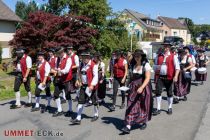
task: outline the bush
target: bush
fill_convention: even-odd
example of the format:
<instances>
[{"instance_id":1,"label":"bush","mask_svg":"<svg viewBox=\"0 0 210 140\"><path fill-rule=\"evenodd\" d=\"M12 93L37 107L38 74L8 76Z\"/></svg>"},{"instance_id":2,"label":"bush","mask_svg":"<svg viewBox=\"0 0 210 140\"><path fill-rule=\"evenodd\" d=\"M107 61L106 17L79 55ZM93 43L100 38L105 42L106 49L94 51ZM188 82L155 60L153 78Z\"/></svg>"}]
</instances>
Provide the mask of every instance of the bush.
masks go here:
<instances>
[{"instance_id":1,"label":"bush","mask_svg":"<svg viewBox=\"0 0 210 140\"><path fill-rule=\"evenodd\" d=\"M0 65L2 62L2 48L0 44Z\"/></svg>"}]
</instances>

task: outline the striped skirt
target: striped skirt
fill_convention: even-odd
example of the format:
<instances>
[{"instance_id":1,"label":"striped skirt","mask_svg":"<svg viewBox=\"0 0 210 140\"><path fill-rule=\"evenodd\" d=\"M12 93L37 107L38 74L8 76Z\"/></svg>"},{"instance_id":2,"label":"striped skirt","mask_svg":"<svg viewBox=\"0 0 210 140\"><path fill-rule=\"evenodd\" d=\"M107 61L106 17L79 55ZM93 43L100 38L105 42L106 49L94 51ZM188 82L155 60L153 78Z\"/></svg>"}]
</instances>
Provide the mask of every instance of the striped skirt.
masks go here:
<instances>
[{"instance_id":1,"label":"striped skirt","mask_svg":"<svg viewBox=\"0 0 210 140\"><path fill-rule=\"evenodd\" d=\"M135 124L145 123L150 120L151 120L152 109L153 105L152 90L151 83L148 84L143 91L142 95L137 93L138 88L142 85L143 81L143 78L140 79L136 80L131 82L130 87L130 91L129 95L128 95L126 112L125 117L125 121L126 125L131 125L137 123Z\"/></svg>"}]
</instances>

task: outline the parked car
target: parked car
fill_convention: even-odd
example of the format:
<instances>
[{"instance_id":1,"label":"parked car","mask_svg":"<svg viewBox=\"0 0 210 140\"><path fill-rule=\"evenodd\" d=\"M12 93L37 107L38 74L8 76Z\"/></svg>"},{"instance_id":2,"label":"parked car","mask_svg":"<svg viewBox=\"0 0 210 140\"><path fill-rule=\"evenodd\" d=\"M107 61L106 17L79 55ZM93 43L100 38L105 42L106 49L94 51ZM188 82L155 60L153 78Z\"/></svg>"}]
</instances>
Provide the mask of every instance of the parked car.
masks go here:
<instances>
[{"instance_id":1,"label":"parked car","mask_svg":"<svg viewBox=\"0 0 210 140\"><path fill-rule=\"evenodd\" d=\"M169 43L173 45L182 45L184 41L182 38L175 36L166 36L168 37L164 37L164 43Z\"/></svg>"}]
</instances>

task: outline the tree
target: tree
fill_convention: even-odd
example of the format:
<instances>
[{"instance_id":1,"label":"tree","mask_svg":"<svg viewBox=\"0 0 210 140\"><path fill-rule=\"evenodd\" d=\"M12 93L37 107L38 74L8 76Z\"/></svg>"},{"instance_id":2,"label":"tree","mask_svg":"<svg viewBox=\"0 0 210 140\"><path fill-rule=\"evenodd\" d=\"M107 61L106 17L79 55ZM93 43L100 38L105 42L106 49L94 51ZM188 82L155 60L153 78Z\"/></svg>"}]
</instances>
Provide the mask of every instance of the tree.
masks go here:
<instances>
[{"instance_id":1,"label":"tree","mask_svg":"<svg viewBox=\"0 0 210 140\"><path fill-rule=\"evenodd\" d=\"M181 20L185 20L184 21L186 24L190 32L193 36L193 38L195 34L194 30L194 26L195 26L193 21L192 20L192 19L184 17L180 17L177 19Z\"/></svg>"},{"instance_id":2,"label":"tree","mask_svg":"<svg viewBox=\"0 0 210 140\"><path fill-rule=\"evenodd\" d=\"M30 1L27 5L25 2L21 1L17 1L15 8L15 12L21 19L26 20L28 19L28 16L30 12L34 12L39 10L39 9L35 1Z\"/></svg>"},{"instance_id":3,"label":"tree","mask_svg":"<svg viewBox=\"0 0 210 140\"><path fill-rule=\"evenodd\" d=\"M27 21L22 23L22 28L17 30L14 36L13 40L10 41L9 44L16 48L20 47L24 47L33 53L36 51L40 50L44 50L47 48L59 46L63 46L65 47L69 45L73 45L76 50L83 50L88 48L92 48L93 46L90 41L92 37L96 36L97 34L97 30L91 28L86 26L85 22L90 22L90 19L86 17L82 16L71 16L73 15L58 16L40 11L32 13L30 13ZM77 19L77 21L73 20L71 19Z\"/></svg>"},{"instance_id":4,"label":"tree","mask_svg":"<svg viewBox=\"0 0 210 140\"><path fill-rule=\"evenodd\" d=\"M50 13L57 15L61 15L65 8L65 4L64 6L60 1L56 0L47 0L49 1L45 4L41 5L40 10Z\"/></svg>"},{"instance_id":5,"label":"tree","mask_svg":"<svg viewBox=\"0 0 210 140\"><path fill-rule=\"evenodd\" d=\"M0 43L0 65L2 62L2 48Z\"/></svg>"},{"instance_id":6,"label":"tree","mask_svg":"<svg viewBox=\"0 0 210 140\"><path fill-rule=\"evenodd\" d=\"M70 14L79 15L84 15L92 19L93 24L100 25L104 25L106 23L106 19L108 15L109 16L111 12L111 8L109 6L107 2L107 0L60 0L59 3L65 7L68 7L69 11Z\"/></svg>"}]
</instances>

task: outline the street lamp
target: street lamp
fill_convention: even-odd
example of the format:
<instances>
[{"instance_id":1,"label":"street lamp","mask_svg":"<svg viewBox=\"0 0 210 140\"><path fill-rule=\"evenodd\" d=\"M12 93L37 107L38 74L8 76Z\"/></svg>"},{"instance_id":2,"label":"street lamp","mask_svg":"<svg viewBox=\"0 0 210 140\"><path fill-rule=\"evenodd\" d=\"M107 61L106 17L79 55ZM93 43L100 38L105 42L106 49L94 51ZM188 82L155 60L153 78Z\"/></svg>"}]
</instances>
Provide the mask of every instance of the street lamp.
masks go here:
<instances>
[{"instance_id":1,"label":"street lamp","mask_svg":"<svg viewBox=\"0 0 210 140\"><path fill-rule=\"evenodd\" d=\"M136 30L134 30L137 23L130 23L129 30L131 37L131 44L130 42L131 46L131 53L132 51L132 50L133 46L132 48L133 42L133 35L135 31Z\"/></svg>"}]
</instances>

